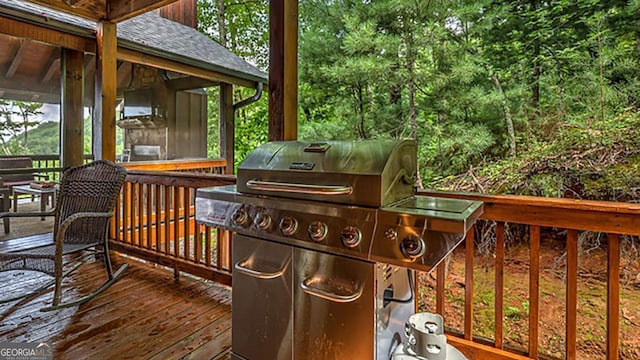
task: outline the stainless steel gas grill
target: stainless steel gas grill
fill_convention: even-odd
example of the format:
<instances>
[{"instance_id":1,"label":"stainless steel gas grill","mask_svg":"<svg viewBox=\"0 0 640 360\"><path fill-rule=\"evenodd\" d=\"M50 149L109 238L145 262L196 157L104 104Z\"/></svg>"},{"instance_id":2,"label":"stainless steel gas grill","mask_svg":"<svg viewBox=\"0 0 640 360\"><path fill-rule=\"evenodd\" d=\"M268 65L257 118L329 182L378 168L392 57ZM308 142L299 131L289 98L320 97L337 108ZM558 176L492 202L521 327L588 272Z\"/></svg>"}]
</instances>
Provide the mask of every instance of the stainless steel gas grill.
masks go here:
<instances>
[{"instance_id":1,"label":"stainless steel gas grill","mask_svg":"<svg viewBox=\"0 0 640 360\"><path fill-rule=\"evenodd\" d=\"M232 357L240 359L389 359L395 347L404 340L404 323L414 311L413 284L414 270L429 271L461 242L462 237L482 212L482 202L415 196L414 185L417 173L416 146L413 141L332 141L312 143L296 142L272 142L256 148L239 166L236 186L199 189L196 196L196 218L198 222L234 230L233 248Z\"/></svg>"}]
</instances>

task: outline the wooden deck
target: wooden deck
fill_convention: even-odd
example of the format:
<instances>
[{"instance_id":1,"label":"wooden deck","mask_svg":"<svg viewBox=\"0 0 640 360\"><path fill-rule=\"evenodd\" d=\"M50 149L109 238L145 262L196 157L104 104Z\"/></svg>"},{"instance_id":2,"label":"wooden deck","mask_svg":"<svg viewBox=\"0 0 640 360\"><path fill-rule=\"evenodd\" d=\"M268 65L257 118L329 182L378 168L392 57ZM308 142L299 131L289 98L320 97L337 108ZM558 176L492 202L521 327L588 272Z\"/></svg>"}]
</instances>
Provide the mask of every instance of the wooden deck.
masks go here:
<instances>
[{"instance_id":1,"label":"wooden deck","mask_svg":"<svg viewBox=\"0 0 640 360\"><path fill-rule=\"evenodd\" d=\"M40 308L51 301L51 291L17 302L0 305L0 341L23 342L48 342L54 347L55 359L228 359L231 342L231 292L229 288L211 282L183 276L176 282L173 278L173 272L121 256L114 256L115 266L126 261L130 265L124 277L95 299L81 306L50 312L39 312ZM105 273L102 261L94 261L81 268L68 279L68 283L73 282L77 286L64 288L63 297L68 298L84 294L104 280ZM23 272L0 272L0 283L4 294L11 293L31 279L35 273ZM0 249L20 245L17 240L0 241ZM31 241L37 241L43 236L35 236Z\"/></svg>"}]
</instances>

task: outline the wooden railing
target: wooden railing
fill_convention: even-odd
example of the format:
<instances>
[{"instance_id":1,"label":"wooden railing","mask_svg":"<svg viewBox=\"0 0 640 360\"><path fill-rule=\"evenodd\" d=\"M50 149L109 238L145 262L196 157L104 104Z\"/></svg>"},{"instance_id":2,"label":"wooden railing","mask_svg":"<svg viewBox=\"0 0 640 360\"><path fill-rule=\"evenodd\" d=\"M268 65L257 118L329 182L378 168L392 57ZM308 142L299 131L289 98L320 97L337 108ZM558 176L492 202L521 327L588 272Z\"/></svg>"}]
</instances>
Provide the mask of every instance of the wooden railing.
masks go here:
<instances>
[{"instance_id":1,"label":"wooden railing","mask_svg":"<svg viewBox=\"0 0 640 360\"><path fill-rule=\"evenodd\" d=\"M434 277L434 292L421 286L416 289L419 310L434 311L445 316L450 342L473 359L527 359L563 357L570 359L580 359L579 340L580 324L578 281L579 237L588 232L607 234L607 272L604 278L606 287L604 347L608 359L617 359L620 352L620 253L621 235L640 235L640 205L634 204L516 196L489 196L474 194L422 192L419 194L483 201L486 210L477 224L465 237L463 248L451 256L461 256L465 275L460 279L451 279L451 261L443 261L432 273L422 277ZM194 219L194 197L196 188L234 184L234 176L186 173L174 171L146 171L130 169L111 230L111 247L115 250L166 266L225 284L231 284L231 239L227 232L197 224ZM516 347L508 337L510 327L508 302L513 298L506 266L517 260L528 273L528 292L521 301L527 304L524 317L526 341ZM561 294L545 295L540 287L546 271L541 264L541 253L550 245L540 239L552 232L564 236L561 243L566 251L563 265L565 289ZM474 240L493 235L495 244L491 251L493 281L489 290L495 297L492 324L479 331L477 317L478 305L487 306L478 294L487 283L477 283L473 275L486 270L478 266L480 256ZM540 322L544 302L549 297L562 303L561 318L557 321L564 324L563 340L552 344L542 341L546 325ZM513 227L525 228L525 235L519 240L530 246L525 261L511 259L507 239L513 237ZM451 321L451 307L461 306L458 323ZM459 297L449 289L453 287L463 287ZM489 234L484 230L488 227L496 228ZM198 168L213 168L217 166L198 166ZM433 297L433 305L425 298ZM188 168L173 168L184 171Z\"/></svg>"},{"instance_id":2,"label":"wooden railing","mask_svg":"<svg viewBox=\"0 0 640 360\"><path fill-rule=\"evenodd\" d=\"M111 226L110 237L111 249L165 266L173 268L177 275L182 271L227 285L231 285L231 240L228 232L195 223L195 192L197 188L235 184L234 176L161 171L144 171L132 170L128 173Z\"/></svg>"},{"instance_id":3,"label":"wooden railing","mask_svg":"<svg viewBox=\"0 0 640 360\"><path fill-rule=\"evenodd\" d=\"M49 155L16 155L0 156L1 158L22 157L30 157L33 163L32 168L10 169L0 169L0 178L4 174L22 174L35 173L48 175L50 181L59 181L63 169L60 165L59 155L55 154L51 154ZM89 162L93 160L93 154L85 154L83 157L85 163Z\"/></svg>"},{"instance_id":4,"label":"wooden railing","mask_svg":"<svg viewBox=\"0 0 640 360\"><path fill-rule=\"evenodd\" d=\"M578 243L579 235L587 232L606 233L607 248L605 322L604 351L607 359L618 359L620 352L620 251L621 235L640 235L640 204L591 201L520 196L489 196L473 194L434 192L421 192L422 195L438 196L461 199L484 201L484 212L478 225L470 230L464 241L464 299L456 299L446 289L447 260L439 264L435 276L435 309L427 309L445 316L451 343L474 358L505 359L563 357L570 359L583 358L577 350L578 335L585 322L578 323L578 262L579 252ZM520 224L528 227L529 249L528 263L529 275L529 296L522 301L528 305L528 344L522 348L507 348L505 341L505 275L505 241L505 227ZM541 331L545 325L540 323L541 312L545 311L541 303L541 232L563 233L559 229L566 229L565 299L555 297L555 301L564 301L565 310L558 322L565 322L564 341L556 344L562 350L551 355L549 349L539 352ZM476 336L474 324L474 296L478 290L474 281L474 259L479 258L473 240L481 235L476 233L482 226L482 221L495 222L495 249L493 255L495 306L495 317L491 331L493 336ZM451 304L464 302L462 328L457 328L447 321L447 301ZM595 336L591 341L598 343L599 339Z\"/></svg>"}]
</instances>

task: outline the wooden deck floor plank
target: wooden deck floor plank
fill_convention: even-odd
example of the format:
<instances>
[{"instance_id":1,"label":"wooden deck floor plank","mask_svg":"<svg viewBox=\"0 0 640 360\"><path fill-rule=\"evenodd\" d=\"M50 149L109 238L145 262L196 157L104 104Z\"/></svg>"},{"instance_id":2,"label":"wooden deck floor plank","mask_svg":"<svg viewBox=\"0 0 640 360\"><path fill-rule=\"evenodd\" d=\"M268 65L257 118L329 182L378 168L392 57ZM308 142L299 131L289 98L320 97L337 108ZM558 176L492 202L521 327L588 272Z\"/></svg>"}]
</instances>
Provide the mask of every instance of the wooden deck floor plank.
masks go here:
<instances>
[{"instance_id":1,"label":"wooden deck floor plank","mask_svg":"<svg viewBox=\"0 0 640 360\"><path fill-rule=\"evenodd\" d=\"M122 346L115 348L116 352L108 352L111 358L124 360L131 359L147 359L159 352L163 351L177 343L183 339L192 335L201 328L214 324L220 325L217 332L230 327L230 315L228 307L219 306L207 312L202 312L202 309L194 308L177 316L177 318L171 319L167 319L145 333L141 336L131 340L126 346ZM161 337L164 347L160 348L151 344L156 342L151 339ZM177 357L168 357L164 359L174 359ZM228 325L222 324L227 322L229 323Z\"/></svg>"},{"instance_id":2,"label":"wooden deck floor plank","mask_svg":"<svg viewBox=\"0 0 640 360\"><path fill-rule=\"evenodd\" d=\"M57 338L52 340L57 351L62 351L69 355L71 360L76 356L92 356L94 353L86 353L82 341L90 338L91 344L96 350L104 352L104 349L122 344L130 344L134 338L163 320L179 318L181 313L190 309L199 312L215 307L216 303L194 303L193 299L197 299L202 290L198 284L189 284L183 288L180 284L174 284L171 289L152 289L146 294L146 298L154 298L159 301L135 305L135 309L131 310L131 304L121 313L113 313L99 319L92 327L84 329L72 337L65 334L59 343ZM76 348L81 350L79 354L75 353ZM117 327L116 332L110 330Z\"/></svg>"},{"instance_id":3,"label":"wooden deck floor plank","mask_svg":"<svg viewBox=\"0 0 640 360\"><path fill-rule=\"evenodd\" d=\"M183 359L209 359L217 357L230 349L231 339L231 314L229 313L218 321L208 325L198 331L183 339L179 342L150 358L150 360Z\"/></svg>"},{"instance_id":4,"label":"wooden deck floor plank","mask_svg":"<svg viewBox=\"0 0 640 360\"><path fill-rule=\"evenodd\" d=\"M100 314L104 306L121 298L127 296L135 297L140 292L139 296L146 297L146 293L143 292L149 287L156 286L162 283L160 279L156 282L146 281L141 284L139 279L134 278L127 281L127 276L125 276L117 282L108 291L103 293L88 303L84 304L73 312L66 311L62 312L52 312L37 314L41 316L33 316L32 312L38 312L40 308L50 304L52 296L51 290L37 298L24 305L19 307L15 313L5 317L0 325L0 331L7 331L5 324L18 326L27 321L28 331L35 331L44 326L52 326L54 322L59 322L65 320L70 316L74 314L78 314L96 309L95 314ZM100 282L104 281L106 275L103 270L96 271L90 267L97 264L86 264L87 269L95 274L95 280L89 279L82 280L91 283L91 286L97 287ZM86 294L86 292L80 291L74 286L65 286L63 289L63 300L68 300ZM14 332L13 336L20 336L26 329L22 331L18 330ZM140 272L140 277L145 276L142 272L133 267L133 273Z\"/></svg>"},{"instance_id":5,"label":"wooden deck floor plank","mask_svg":"<svg viewBox=\"0 0 640 360\"><path fill-rule=\"evenodd\" d=\"M16 239L4 240L0 241L0 252L11 252L16 251L27 248L47 245L53 242L53 233L46 233L44 234L39 234L21 238Z\"/></svg>"},{"instance_id":6,"label":"wooden deck floor plank","mask_svg":"<svg viewBox=\"0 0 640 360\"><path fill-rule=\"evenodd\" d=\"M53 293L52 287L36 295L32 295L24 299L5 304L0 309L0 336L4 336L8 333L13 333L16 337L21 333L35 329L42 318L47 323L52 316L56 317L66 318L63 314L73 312L63 311L43 313L38 310L51 304ZM65 301L79 297L86 293L76 287L63 287L62 300Z\"/></svg>"},{"instance_id":7,"label":"wooden deck floor plank","mask_svg":"<svg viewBox=\"0 0 640 360\"><path fill-rule=\"evenodd\" d=\"M210 359L213 360L231 360L231 354L230 350L231 348L229 347L223 352L219 354L215 357ZM186 357L183 359L195 360L202 359L205 357ZM230 333L229 336L229 340L231 336L231 334Z\"/></svg>"},{"instance_id":8,"label":"wooden deck floor plank","mask_svg":"<svg viewBox=\"0 0 640 360\"><path fill-rule=\"evenodd\" d=\"M59 345L60 339L71 339L79 341L91 334L96 333L117 325L133 321L139 317L144 318L149 312L148 307L160 310L176 302L183 301L183 297L197 293L198 287L191 284L189 288L178 285L173 288L177 291L170 293L159 293L154 289L162 284L153 285L133 289L123 297L116 298L102 306L94 306L88 311L81 311L73 314L73 328L68 328L67 321L63 320L47 325L39 335L45 335L37 338L33 333L38 331L32 331L32 341L51 341L55 345ZM48 334L59 334L55 336L46 337Z\"/></svg>"},{"instance_id":9,"label":"wooden deck floor plank","mask_svg":"<svg viewBox=\"0 0 640 360\"><path fill-rule=\"evenodd\" d=\"M26 341L41 340L50 341L54 346L56 359L121 359L128 358L145 359L162 353L190 359L207 359L227 354L231 345L230 316L230 288L185 276L175 283L171 272L119 256L114 258L116 265L125 261L131 264L124 277L103 293L83 306L44 313L38 309L50 303L52 294L48 291L23 303L15 303L0 307L0 339L14 339ZM80 296L104 279L104 267L101 261L95 261L84 266L81 273L72 274L72 281L76 276L82 280L77 286L63 288L64 299ZM0 273L0 285L4 273Z\"/></svg>"},{"instance_id":10,"label":"wooden deck floor plank","mask_svg":"<svg viewBox=\"0 0 640 360\"><path fill-rule=\"evenodd\" d=\"M107 323L113 318L119 319L124 317L126 322L127 315L132 315L136 310L131 310L132 304L138 303L142 306L153 305L161 300L148 297L149 292L144 289L140 289L128 295L126 298L109 298L112 300L103 306L97 307L92 307L92 311L83 311L65 312L61 314L53 314L51 318L43 318L39 321L40 327L33 329L29 329L28 333L23 333L21 338L15 338L24 341L53 341L55 344L56 335L65 336L67 332L71 333L82 332L83 330L90 331L95 327Z\"/></svg>"}]
</instances>

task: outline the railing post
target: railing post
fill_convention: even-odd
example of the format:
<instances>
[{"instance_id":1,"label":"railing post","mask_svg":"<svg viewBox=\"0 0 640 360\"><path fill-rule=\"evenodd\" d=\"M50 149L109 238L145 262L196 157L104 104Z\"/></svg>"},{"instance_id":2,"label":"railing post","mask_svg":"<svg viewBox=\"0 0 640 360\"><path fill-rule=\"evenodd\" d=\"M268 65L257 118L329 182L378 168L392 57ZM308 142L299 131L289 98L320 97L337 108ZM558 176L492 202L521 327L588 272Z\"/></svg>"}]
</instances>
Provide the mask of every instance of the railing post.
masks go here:
<instances>
[{"instance_id":1,"label":"railing post","mask_svg":"<svg viewBox=\"0 0 640 360\"><path fill-rule=\"evenodd\" d=\"M467 340L473 340L472 330L473 332L473 272L475 248L474 247L474 227L471 227L468 231L465 238L465 297L464 338Z\"/></svg>"},{"instance_id":2,"label":"railing post","mask_svg":"<svg viewBox=\"0 0 640 360\"><path fill-rule=\"evenodd\" d=\"M566 284L566 359L576 359L577 351L576 345L577 341L577 281L578 259L578 231L570 229L567 232L567 251Z\"/></svg>"},{"instance_id":3,"label":"railing post","mask_svg":"<svg viewBox=\"0 0 640 360\"><path fill-rule=\"evenodd\" d=\"M504 294L504 272L505 250L504 236L505 226L505 222L498 222L496 226L496 243L495 266L495 343L495 347L499 349L503 348L504 335L503 332L504 306L503 302Z\"/></svg>"},{"instance_id":4,"label":"railing post","mask_svg":"<svg viewBox=\"0 0 640 360\"><path fill-rule=\"evenodd\" d=\"M529 356L534 359L538 359L538 341L539 307L539 287L540 265L540 227L531 225L530 228L530 268L529 291Z\"/></svg>"},{"instance_id":5,"label":"railing post","mask_svg":"<svg viewBox=\"0 0 640 360\"><path fill-rule=\"evenodd\" d=\"M608 236L608 253L607 290L607 360L618 360L619 348L619 325L620 311L619 307L620 299L620 254L619 243L620 239L619 235L610 233Z\"/></svg>"}]
</instances>

